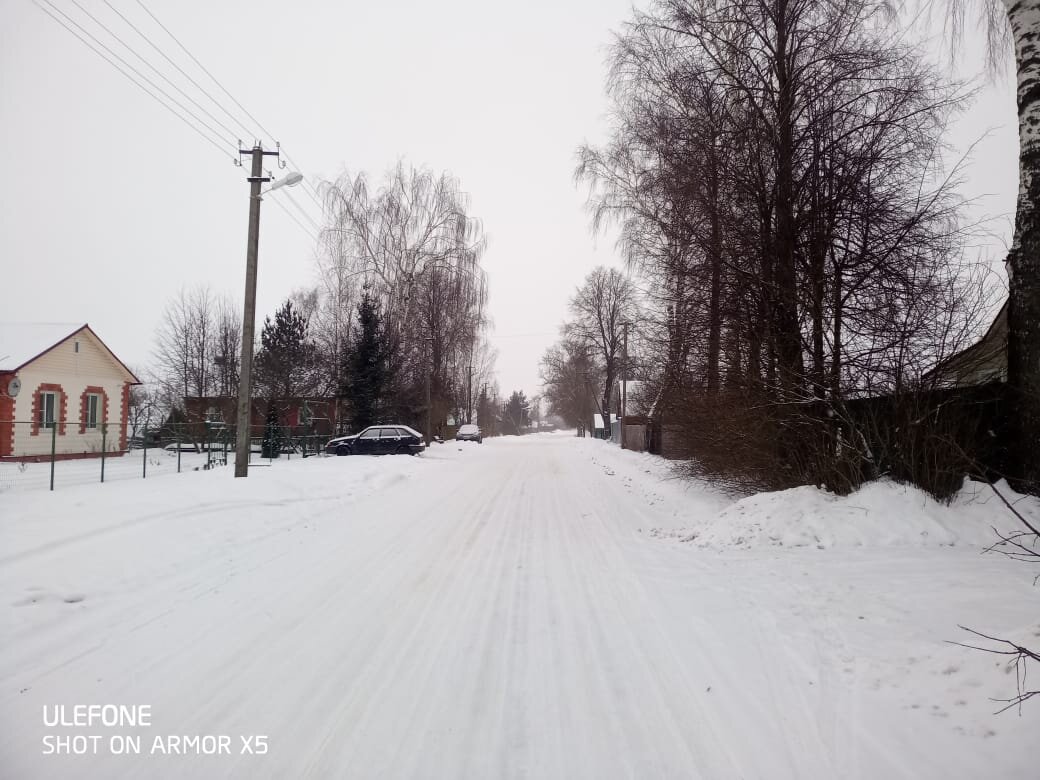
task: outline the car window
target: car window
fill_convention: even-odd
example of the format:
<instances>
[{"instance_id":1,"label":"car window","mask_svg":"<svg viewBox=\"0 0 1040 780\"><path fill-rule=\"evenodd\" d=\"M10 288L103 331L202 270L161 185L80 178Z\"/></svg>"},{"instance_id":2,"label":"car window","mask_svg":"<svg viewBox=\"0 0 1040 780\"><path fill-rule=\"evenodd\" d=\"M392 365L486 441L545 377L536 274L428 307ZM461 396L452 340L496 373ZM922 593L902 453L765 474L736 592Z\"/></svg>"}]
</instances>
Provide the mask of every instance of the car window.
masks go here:
<instances>
[{"instance_id":1,"label":"car window","mask_svg":"<svg viewBox=\"0 0 1040 780\"><path fill-rule=\"evenodd\" d=\"M400 438L400 432L395 428L383 428L381 433L382 438Z\"/></svg>"},{"instance_id":2,"label":"car window","mask_svg":"<svg viewBox=\"0 0 1040 780\"><path fill-rule=\"evenodd\" d=\"M361 439L375 439L379 437L380 429L376 428L371 428L363 432L360 436Z\"/></svg>"},{"instance_id":3,"label":"car window","mask_svg":"<svg viewBox=\"0 0 1040 780\"><path fill-rule=\"evenodd\" d=\"M422 438L422 434L412 428L408 426L402 426L403 430L404 430L409 434L418 438Z\"/></svg>"}]
</instances>

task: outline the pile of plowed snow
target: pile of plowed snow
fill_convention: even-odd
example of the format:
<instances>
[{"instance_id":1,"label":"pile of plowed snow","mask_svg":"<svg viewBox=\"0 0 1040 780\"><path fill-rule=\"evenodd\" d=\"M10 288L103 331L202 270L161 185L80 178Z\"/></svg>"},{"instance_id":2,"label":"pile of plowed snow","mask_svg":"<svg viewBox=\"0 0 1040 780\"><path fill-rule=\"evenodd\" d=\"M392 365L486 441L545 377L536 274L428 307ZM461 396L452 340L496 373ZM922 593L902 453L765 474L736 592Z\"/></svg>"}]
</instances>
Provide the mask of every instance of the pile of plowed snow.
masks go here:
<instances>
[{"instance_id":1,"label":"pile of plowed snow","mask_svg":"<svg viewBox=\"0 0 1040 780\"><path fill-rule=\"evenodd\" d=\"M997 539L994 529L1006 533L1025 530L989 485L968 481L950 505L941 504L917 488L883 480L867 484L850 496L839 496L811 486L758 494L739 500L703 523L694 525L682 539L704 547L722 546L751 548L764 546L809 547L912 545L923 546L992 545ZM1003 483L996 487L1031 523L1040 524L1040 499L1018 495Z\"/></svg>"}]
</instances>

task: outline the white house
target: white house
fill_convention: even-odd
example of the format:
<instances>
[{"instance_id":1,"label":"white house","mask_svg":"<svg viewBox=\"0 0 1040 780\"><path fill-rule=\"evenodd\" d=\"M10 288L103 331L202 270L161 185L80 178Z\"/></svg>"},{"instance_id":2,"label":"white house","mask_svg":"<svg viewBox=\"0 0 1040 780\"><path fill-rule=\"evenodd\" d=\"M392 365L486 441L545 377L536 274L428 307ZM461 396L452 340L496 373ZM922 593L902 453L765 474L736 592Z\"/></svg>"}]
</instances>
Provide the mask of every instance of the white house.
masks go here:
<instances>
[{"instance_id":1,"label":"white house","mask_svg":"<svg viewBox=\"0 0 1040 780\"><path fill-rule=\"evenodd\" d=\"M47 323L0 323L0 459L31 460L50 455L52 447L59 458L101 456L102 444L107 454L121 454L126 450L130 387L140 383L136 376L114 355L88 325Z\"/></svg>"},{"instance_id":2,"label":"white house","mask_svg":"<svg viewBox=\"0 0 1040 780\"><path fill-rule=\"evenodd\" d=\"M990 383L1007 381L1008 302L1005 301L989 328L979 341L965 349L951 356L926 374L927 379L938 379L941 385L956 387L968 387Z\"/></svg>"}]
</instances>

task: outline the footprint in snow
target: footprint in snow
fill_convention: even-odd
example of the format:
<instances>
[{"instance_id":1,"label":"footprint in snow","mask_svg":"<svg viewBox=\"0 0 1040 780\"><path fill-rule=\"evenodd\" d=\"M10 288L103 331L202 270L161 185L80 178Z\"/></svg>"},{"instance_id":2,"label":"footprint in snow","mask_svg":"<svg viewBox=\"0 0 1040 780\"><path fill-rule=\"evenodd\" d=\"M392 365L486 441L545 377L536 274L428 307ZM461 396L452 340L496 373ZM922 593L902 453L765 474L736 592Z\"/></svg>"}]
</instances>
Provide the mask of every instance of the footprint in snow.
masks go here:
<instances>
[{"instance_id":1,"label":"footprint in snow","mask_svg":"<svg viewBox=\"0 0 1040 780\"><path fill-rule=\"evenodd\" d=\"M59 601L69 604L74 604L79 603L85 600L84 594L74 593L63 596L37 588L33 588L31 595L22 598L11 603L11 606L18 607L29 606L46 602L52 602Z\"/></svg>"}]
</instances>

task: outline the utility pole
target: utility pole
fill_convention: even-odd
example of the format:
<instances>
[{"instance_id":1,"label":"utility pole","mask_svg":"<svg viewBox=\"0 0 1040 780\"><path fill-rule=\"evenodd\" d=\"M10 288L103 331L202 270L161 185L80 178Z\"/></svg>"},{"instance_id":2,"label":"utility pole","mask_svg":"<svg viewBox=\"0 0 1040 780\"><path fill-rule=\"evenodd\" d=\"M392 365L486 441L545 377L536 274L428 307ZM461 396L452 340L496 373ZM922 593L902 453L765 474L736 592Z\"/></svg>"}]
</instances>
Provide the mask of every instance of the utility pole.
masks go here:
<instances>
[{"instance_id":1,"label":"utility pole","mask_svg":"<svg viewBox=\"0 0 1040 780\"><path fill-rule=\"evenodd\" d=\"M625 420L626 406L627 384L626 379L628 367L627 337L628 331L628 322L623 322L623 354L621 378L621 408L620 431L620 445L621 449L625 449Z\"/></svg>"},{"instance_id":2,"label":"utility pole","mask_svg":"<svg viewBox=\"0 0 1040 780\"><path fill-rule=\"evenodd\" d=\"M256 288L258 255L259 224L261 196L261 184L271 179L263 176L263 157L269 155L278 156L278 151L266 151L258 144L250 150L240 149L240 155L251 154L251 174L247 179L250 183L250 192L246 274L237 416L235 477L247 477L250 445L251 400Z\"/></svg>"},{"instance_id":3,"label":"utility pole","mask_svg":"<svg viewBox=\"0 0 1040 780\"><path fill-rule=\"evenodd\" d=\"M468 368L467 395L467 424L472 424L472 361Z\"/></svg>"},{"instance_id":4,"label":"utility pole","mask_svg":"<svg viewBox=\"0 0 1040 780\"><path fill-rule=\"evenodd\" d=\"M426 337L422 340L428 344L429 351L429 362L427 366L426 387L427 420L426 431L427 446L431 446L433 442L432 431L432 407L431 392L433 361L433 337Z\"/></svg>"}]
</instances>

